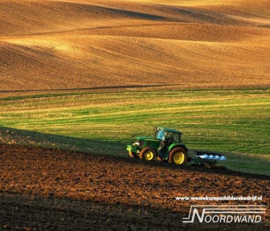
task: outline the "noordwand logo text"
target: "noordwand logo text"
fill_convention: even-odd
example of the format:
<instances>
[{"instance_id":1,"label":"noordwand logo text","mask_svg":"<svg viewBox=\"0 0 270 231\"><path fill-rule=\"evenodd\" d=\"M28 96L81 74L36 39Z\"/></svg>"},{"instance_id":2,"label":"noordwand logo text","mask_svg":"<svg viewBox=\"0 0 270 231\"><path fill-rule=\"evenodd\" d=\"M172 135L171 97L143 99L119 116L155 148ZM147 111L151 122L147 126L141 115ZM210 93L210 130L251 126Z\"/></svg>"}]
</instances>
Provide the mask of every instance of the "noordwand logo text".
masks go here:
<instances>
[{"instance_id":1,"label":"noordwand logo text","mask_svg":"<svg viewBox=\"0 0 270 231\"><path fill-rule=\"evenodd\" d=\"M183 218L183 223L192 223L197 220L201 223L260 223L262 220L262 214L264 214L266 210L265 205L230 205L226 206L226 205L221 206L205 205L192 205L189 212L189 216L187 218Z\"/></svg>"}]
</instances>

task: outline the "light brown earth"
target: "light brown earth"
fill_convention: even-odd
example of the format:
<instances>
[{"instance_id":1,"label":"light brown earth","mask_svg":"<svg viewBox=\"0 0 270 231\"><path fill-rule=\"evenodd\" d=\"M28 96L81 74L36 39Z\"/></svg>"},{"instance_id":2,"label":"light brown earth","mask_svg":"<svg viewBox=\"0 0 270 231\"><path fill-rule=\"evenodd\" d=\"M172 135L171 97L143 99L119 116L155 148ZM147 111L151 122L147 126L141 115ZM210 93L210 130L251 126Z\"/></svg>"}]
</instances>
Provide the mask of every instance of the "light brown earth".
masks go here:
<instances>
[{"instance_id":1,"label":"light brown earth","mask_svg":"<svg viewBox=\"0 0 270 231\"><path fill-rule=\"evenodd\" d=\"M15 145L0 145L0 230L129 230L242 230L269 230L269 203L270 177L230 171L229 170L190 166L182 167L159 162L146 162L130 158L96 155L68 151L19 146ZM187 217L191 205L266 205L267 209L260 224L241 224L208 223L183 224L183 217ZM183 201L177 201L174 197L182 197L191 196L195 197L250 196L262 196L262 201Z\"/></svg>"},{"instance_id":2,"label":"light brown earth","mask_svg":"<svg viewBox=\"0 0 270 231\"><path fill-rule=\"evenodd\" d=\"M268 87L270 83L270 68L269 64L270 54L270 4L268 0L196 0L192 1L176 0L166 1L156 0L98 0L42 1L0 0L0 91L33 90L93 88L102 87L162 85L168 87L186 88L239 87Z\"/></svg>"}]
</instances>

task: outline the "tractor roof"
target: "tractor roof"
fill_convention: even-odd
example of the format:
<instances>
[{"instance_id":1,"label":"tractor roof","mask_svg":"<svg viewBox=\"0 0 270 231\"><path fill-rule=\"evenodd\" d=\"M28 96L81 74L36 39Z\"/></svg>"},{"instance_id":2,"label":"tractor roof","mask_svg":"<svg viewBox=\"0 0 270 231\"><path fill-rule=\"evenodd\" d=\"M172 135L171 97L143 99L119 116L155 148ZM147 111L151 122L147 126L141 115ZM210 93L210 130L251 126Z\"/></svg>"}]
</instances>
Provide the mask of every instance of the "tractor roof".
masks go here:
<instances>
[{"instance_id":1,"label":"tractor roof","mask_svg":"<svg viewBox=\"0 0 270 231\"><path fill-rule=\"evenodd\" d=\"M158 127L158 129L163 130L166 132L168 132L181 134L183 133L179 131L171 128L162 127Z\"/></svg>"}]
</instances>

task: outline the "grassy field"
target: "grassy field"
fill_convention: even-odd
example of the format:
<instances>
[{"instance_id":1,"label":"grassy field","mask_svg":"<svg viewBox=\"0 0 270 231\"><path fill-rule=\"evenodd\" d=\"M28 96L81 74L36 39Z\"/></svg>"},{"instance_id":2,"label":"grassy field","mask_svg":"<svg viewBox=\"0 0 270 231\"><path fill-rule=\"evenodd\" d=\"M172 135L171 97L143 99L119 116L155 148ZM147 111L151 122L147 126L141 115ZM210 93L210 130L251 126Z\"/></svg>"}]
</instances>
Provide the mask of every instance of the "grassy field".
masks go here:
<instances>
[{"instance_id":1,"label":"grassy field","mask_svg":"<svg viewBox=\"0 0 270 231\"><path fill-rule=\"evenodd\" d=\"M183 132L183 140L190 149L210 150L225 153L229 160L221 164L231 169L264 174L269 174L270 149L269 145L270 123L269 117L270 113L270 105L269 89L243 90L172 90L132 91L88 93L74 93L47 95L38 95L0 98L0 141L7 143L19 143L77 150L101 154L126 155L125 145L136 139L136 135L151 135L153 126L164 126L176 128Z\"/></svg>"}]
</instances>

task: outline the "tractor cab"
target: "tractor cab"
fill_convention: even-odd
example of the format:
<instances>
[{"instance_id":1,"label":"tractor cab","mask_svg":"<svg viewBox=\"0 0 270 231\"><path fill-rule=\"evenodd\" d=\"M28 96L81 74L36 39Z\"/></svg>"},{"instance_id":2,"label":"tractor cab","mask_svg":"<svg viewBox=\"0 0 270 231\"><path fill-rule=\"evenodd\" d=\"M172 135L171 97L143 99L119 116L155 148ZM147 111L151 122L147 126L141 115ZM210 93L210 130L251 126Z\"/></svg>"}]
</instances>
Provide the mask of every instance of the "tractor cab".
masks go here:
<instances>
[{"instance_id":1,"label":"tractor cab","mask_svg":"<svg viewBox=\"0 0 270 231\"><path fill-rule=\"evenodd\" d=\"M164 142L176 143L180 143L182 142L181 137L182 133L179 131L173 129L161 127L157 128L156 127L154 137Z\"/></svg>"},{"instance_id":2,"label":"tractor cab","mask_svg":"<svg viewBox=\"0 0 270 231\"><path fill-rule=\"evenodd\" d=\"M158 156L162 158L162 159L166 159L167 156L168 158L168 151L171 146L176 143L181 143L181 132L174 129L169 128L159 127L160 128L156 128L155 134L155 138L160 140L160 145L157 151Z\"/></svg>"}]
</instances>

